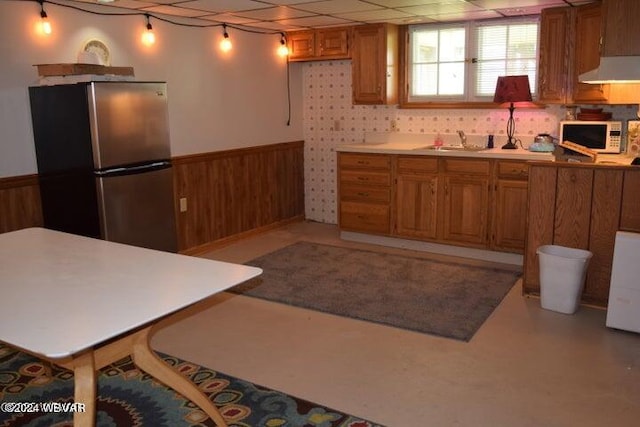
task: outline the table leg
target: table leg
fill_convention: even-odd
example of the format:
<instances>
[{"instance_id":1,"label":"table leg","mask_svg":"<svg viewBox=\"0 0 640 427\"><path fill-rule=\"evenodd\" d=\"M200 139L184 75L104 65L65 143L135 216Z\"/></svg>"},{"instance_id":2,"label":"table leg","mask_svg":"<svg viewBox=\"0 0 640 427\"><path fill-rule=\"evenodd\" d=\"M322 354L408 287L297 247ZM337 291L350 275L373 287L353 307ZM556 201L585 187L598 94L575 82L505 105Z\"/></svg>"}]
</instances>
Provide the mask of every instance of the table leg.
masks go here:
<instances>
[{"instance_id":1,"label":"table leg","mask_svg":"<svg viewBox=\"0 0 640 427\"><path fill-rule=\"evenodd\" d=\"M96 398L97 388L96 371L93 351L91 350L73 358L74 384L74 403L84 404L85 412L75 411L73 417L75 427L94 427L96 420Z\"/></svg>"},{"instance_id":2,"label":"table leg","mask_svg":"<svg viewBox=\"0 0 640 427\"><path fill-rule=\"evenodd\" d=\"M138 367L196 404L220 427L227 427L227 424L215 405L191 382L172 368L154 353L150 346L150 335L152 327L149 327L135 334L131 356L134 362Z\"/></svg>"}]
</instances>

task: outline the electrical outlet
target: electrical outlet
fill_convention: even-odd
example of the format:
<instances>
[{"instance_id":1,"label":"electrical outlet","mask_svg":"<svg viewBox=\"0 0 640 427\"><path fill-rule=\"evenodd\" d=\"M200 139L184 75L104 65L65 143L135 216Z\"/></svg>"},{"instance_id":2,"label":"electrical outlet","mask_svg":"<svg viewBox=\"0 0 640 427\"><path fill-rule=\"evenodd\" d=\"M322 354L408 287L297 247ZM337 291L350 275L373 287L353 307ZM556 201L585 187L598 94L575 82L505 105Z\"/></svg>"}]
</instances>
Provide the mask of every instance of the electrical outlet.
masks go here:
<instances>
[{"instance_id":1,"label":"electrical outlet","mask_svg":"<svg viewBox=\"0 0 640 427\"><path fill-rule=\"evenodd\" d=\"M398 131L397 124L396 120L392 120L394 119L390 120L390 131Z\"/></svg>"},{"instance_id":2,"label":"electrical outlet","mask_svg":"<svg viewBox=\"0 0 640 427\"><path fill-rule=\"evenodd\" d=\"M180 212L186 212L187 210L187 198L184 197L179 199L179 206Z\"/></svg>"}]
</instances>

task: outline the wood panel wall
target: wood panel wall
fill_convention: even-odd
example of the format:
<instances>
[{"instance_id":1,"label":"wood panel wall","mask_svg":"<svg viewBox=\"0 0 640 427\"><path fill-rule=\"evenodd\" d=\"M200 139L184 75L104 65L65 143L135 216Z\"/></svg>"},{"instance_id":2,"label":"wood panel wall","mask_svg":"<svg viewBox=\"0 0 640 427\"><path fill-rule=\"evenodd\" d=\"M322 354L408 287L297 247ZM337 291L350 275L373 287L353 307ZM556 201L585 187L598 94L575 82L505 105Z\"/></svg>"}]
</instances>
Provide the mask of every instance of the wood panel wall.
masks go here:
<instances>
[{"instance_id":1,"label":"wood panel wall","mask_svg":"<svg viewBox=\"0 0 640 427\"><path fill-rule=\"evenodd\" d=\"M35 226L42 226L43 222L38 181L37 175L26 175L16 177L0 178L0 233L12 231Z\"/></svg>"},{"instance_id":2,"label":"wood panel wall","mask_svg":"<svg viewBox=\"0 0 640 427\"><path fill-rule=\"evenodd\" d=\"M527 242L525 252L523 290L526 294L539 294L540 290L538 258L535 251L540 245L551 244L590 250L593 254L588 267L585 287L582 296L582 303L607 307L615 238L617 230L640 232L640 211L638 203L640 190L640 168L560 163L535 163L530 165Z\"/></svg>"},{"instance_id":3,"label":"wood panel wall","mask_svg":"<svg viewBox=\"0 0 640 427\"><path fill-rule=\"evenodd\" d=\"M196 253L201 252L222 241L304 218L304 168L303 163L304 141L286 143L177 157L173 159L174 169L174 184L179 250L184 253ZM0 233L36 226L43 226L38 180L37 175L0 178ZM179 198L186 198L187 212L179 212Z\"/></svg>"},{"instance_id":4,"label":"wood panel wall","mask_svg":"<svg viewBox=\"0 0 640 427\"><path fill-rule=\"evenodd\" d=\"M207 249L211 244L228 238L304 217L304 172L303 159L304 141L295 142L178 157L173 159L174 167L174 180L180 252L196 253ZM187 212L179 212L180 198L186 198Z\"/></svg>"}]
</instances>

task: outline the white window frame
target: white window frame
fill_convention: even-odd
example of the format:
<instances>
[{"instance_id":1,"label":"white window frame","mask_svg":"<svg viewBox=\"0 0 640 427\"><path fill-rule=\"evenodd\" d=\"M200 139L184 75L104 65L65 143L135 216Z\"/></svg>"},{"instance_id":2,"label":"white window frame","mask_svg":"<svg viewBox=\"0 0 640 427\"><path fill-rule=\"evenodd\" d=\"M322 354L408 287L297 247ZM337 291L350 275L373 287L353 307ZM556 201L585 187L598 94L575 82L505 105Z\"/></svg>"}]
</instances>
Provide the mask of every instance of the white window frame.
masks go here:
<instances>
[{"instance_id":1,"label":"white window frame","mask_svg":"<svg viewBox=\"0 0 640 427\"><path fill-rule=\"evenodd\" d=\"M481 26L501 25L538 24L535 60L535 81L530 81L530 86L534 99L539 73L538 69L539 41L540 37L539 30L540 20L538 15L523 17L509 18L442 24L417 24L408 26L409 38L409 43L407 55L407 80L408 85L407 100L409 104L453 102L457 103L464 102L492 102L492 96L477 96L474 92L477 69L474 63L474 58L477 58L478 46L476 31ZM465 41L464 92L461 96L439 95L418 96L412 94L413 70L413 53L412 44L414 31L420 28L427 28L431 30L442 30L452 28L465 28Z\"/></svg>"}]
</instances>

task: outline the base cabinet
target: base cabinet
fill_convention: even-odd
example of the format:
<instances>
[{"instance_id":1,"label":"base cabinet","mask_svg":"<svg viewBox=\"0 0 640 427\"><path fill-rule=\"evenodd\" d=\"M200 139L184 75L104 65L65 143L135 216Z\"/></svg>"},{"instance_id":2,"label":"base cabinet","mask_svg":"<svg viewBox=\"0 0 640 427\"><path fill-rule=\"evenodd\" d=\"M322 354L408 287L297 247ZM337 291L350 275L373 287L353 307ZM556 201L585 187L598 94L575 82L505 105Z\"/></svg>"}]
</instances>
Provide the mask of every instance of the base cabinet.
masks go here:
<instances>
[{"instance_id":1,"label":"base cabinet","mask_svg":"<svg viewBox=\"0 0 640 427\"><path fill-rule=\"evenodd\" d=\"M376 155L349 153L339 153L339 194L340 206L339 219L340 229L395 236L404 238L509 252L523 253L524 249L527 194L527 167L525 162L450 157L444 158L415 155Z\"/></svg>"},{"instance_id":2,"label":"base cabinet","mask_svg":"<svg viewBox=\"0 0 640 427\"><path fill-rule=\"evenodd\" d=\"M397 175L396 192L397 196L396 209L396 224L395 231L397 235L410 238L431 239L437 239L438 203L438 160L434 158L421 158L414 156L412 157L398 157L397 162Z\"/></svg>"},{"instance_id":3,"label":"base cabinet","mask_svg":"<svg viewBox=\"0 0 640 427\"><path fill-rule=\"evenodd\" d=\"M539 246L550 244L589 250L593 255L589 263L584 289L581 298L583 303L603 307L607 307L616 230L640 232L640 211L636 210L632 213L626 211L629 204L637 204L637 195L640 190L640 171L633 168L595 165L549 164L532 163L530 167L527 242L525 251L523 289L525 294L540 294L539 265L536 251Z\"/></svg>"},{"instance_id":4,"label":"base cabinet","mask_svg":"<svg viewBox=\"0 0 640 427\"><path fill-rule=\"evenodd\" d=\"M440 160L443 178L442 219L443 229L441 239L448 243L460 243L473 246L486 247L488 241L487 232L489 212L489 192L490 161L483 159L446 158Z\"/></svg>"},{"instance_id":5,"label":"base cabinet","mask_svg":"<svg viewBox=\"0 0 640 427\"><path fill-rule=\"evenodd\" d=\"M528 185L528 166L525 161L500 160L496 161L496 168L494 188L493 217L490 249L501 251L520 253L524 252L526 232Z\"/></svg>"},{"instance_id":6,"label":"base cabinet","mask_svg":"<svg viewBox=\"0 0 640 427\"><path fill-rule=\"evenodd\" d=\"M391 159L388 155L338 153L339 177L339 225L341 229L352 231L380 234L390 234L391 220L390 216L392 195L391 190Z\"/></svg>"}]
</instances>

